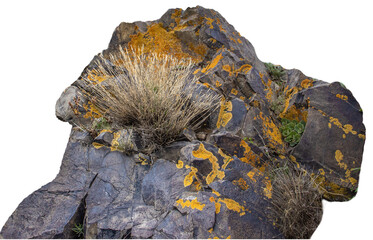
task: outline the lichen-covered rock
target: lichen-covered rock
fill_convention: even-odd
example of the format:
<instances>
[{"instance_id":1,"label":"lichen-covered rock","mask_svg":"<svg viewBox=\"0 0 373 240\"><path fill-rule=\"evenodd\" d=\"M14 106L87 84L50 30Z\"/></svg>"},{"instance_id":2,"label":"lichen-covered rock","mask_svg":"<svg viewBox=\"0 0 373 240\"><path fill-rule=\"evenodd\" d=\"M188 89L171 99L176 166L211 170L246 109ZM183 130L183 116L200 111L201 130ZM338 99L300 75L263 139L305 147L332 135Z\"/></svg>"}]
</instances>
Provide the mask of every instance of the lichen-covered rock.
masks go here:
<instances>
[{"instance_id":1,"label":"lichen-covered rock","mask_svg":"<svg viewBox=\"0 0 373 240\"><path fill-rule=\"evenodd\" d=\"M289 161L302 171L311 175L319 186L324 198L333 201L347 201L356 194L365 138L365 130L362 120L362 110L350 91L339 83L328 83L308 77L298 70L287 70L275 65L276 75L258 59L250 42L242 36L216 11L199 7L185 9L169 9L159 20L144 22L122 23L115 29L108 48L101 53L109 60L108 56L117 52L119 48L142 48L145 53L156 53L167 54L179 59L190 58L194 64L193 75L197 77L200 88L192 94L197 95L204 91L212 91L221 97L220 105L198 130L185 129L180 139L151 154L145 153L136 133L130 129L110 129L110 125L101 126L102 115L82 92L91 90L81 78L88 79L94 83L100 83L111 77L102 74L97 68L97 60L104 61L96 56L73 84L63 92L56 105L56 115L60 120L69 122L74 125L81 125L82 129L73 128L60 170L55 180L33 193L22 202L1 230L1 236L8 238L67 238L78 237L73 229L78 223L83 226L84 237L91 238L284 238L270 212L273 188L269 169L275 163ZM281 133L282 119L306 123L302 136L290 146ZM95 128L89 129L91 123L101 123Z\"/></svg>"}]
</instances>

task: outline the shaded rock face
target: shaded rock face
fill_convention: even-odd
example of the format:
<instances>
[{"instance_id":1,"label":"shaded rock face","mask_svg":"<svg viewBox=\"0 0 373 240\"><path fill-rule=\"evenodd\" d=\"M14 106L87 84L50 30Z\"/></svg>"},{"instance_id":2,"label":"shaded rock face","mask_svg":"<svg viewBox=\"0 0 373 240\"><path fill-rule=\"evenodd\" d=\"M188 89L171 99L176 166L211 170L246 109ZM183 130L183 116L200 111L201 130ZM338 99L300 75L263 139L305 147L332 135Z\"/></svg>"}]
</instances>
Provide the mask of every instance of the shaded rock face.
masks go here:
<instances>
[{"instance_id":1,"label":"shaded rock face","mask_svg":"<svg viewBox=\"0 0 373 240\"><path fill-rule=\"evenodd\" d=\"M283 238L269 214L273 188L267 168L274 161L289 161L315 178L323 192L323 198L332 201L347 201L356 195L365 137L365 130L362 120L362 110L350 91L339 83L328 83L305 76L298 70L284 70L280 79L275 79L256 55L253 46L243 37L216 11L199 7L185 9L170 9L159 20L148 22L121 23L115 30L107 50L102 51L104 56L117 51L118 47L143 47L145 52L153 52L172 55L177 58L191 58L195 65L194 74L208 91L214 91L222 96L220 108L212 114L203 127L196 132L186 128L183 141L177 141L150 155L144 155L135 137L126 130L103 130L94 137L89 133L73 127L59 173L53 181L33 193L22 202L2 228L1 236L5 238L75 238L79 235L73 230L79 223L86 238ZM100 83L106 77L94 73L96 56L84 70L80 78L63 92L56 105L56 115L60 120L75 123L89 123L102 116L81 92L83 76ZM281 119L305 121L305 128L298 144L291 148L281 132ZM124 154L120 141L131 144L131 153Z\"/></svg>"}]
</instances>

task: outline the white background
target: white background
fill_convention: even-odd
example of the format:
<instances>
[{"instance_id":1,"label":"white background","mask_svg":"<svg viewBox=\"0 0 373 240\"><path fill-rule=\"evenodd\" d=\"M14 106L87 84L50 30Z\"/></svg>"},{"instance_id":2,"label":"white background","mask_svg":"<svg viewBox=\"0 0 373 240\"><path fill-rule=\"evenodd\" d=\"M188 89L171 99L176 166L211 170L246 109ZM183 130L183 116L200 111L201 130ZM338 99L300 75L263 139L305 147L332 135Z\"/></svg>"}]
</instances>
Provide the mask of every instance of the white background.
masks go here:
<instances>
[{"instance_id":1,"label":"white background","mask_svg":"<svg viewBox=\"0 0 373 240\"><path fill-rule=\"evenodd\" d=\"M1 130L0 147L0 228L23 199L43 185L53 180L58 172L70 131L69 124L57 120L54 114L55 103L64 89L77 79L83 69L97 53L106 48L116 26L121 22L145 21L158 19L170 8L180 7L184 9L198 5L215 9L246 38L253 44L260 59L282 65L286 68L296 68L302 70L306 75L330 82L337 81L343 82L353 93L364 111L364 123L368 129L358 194L352 201L341 203L332 203L324 202L324 214L323 219L312 239L359 239L371 236L373 207L372 201L373 165L371 160L373 148L370 132L372 128L372 108L370 104L372 95L373 51L372 25L373 21L372 6L368 1L314 1L267 1L263 0L249 1L236 1L232 0L220 1L159 1L68 1L63 1L1 1L0 6L0 126Z\"/></svg>"}]
</instances>

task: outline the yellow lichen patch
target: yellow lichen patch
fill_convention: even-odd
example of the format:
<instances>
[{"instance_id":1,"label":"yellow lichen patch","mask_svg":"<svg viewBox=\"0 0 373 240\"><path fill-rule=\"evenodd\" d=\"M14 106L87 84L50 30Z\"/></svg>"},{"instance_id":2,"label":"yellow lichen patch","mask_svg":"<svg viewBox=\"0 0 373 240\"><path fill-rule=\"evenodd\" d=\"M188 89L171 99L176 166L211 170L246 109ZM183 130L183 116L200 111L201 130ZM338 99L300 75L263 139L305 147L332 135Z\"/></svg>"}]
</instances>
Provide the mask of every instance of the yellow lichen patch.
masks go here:
<instances>
[{"instance_id":1,"label":"yellow lichen patch","mask_svg":"<svg viewBox=\"0 0 373 240\"><path fill-rule=\"evenodd\" d=\"M289 156L289 157L291 161L295 163L297 166L297 168L300 168L300 164L296 161L296 158L292 155Z\"/></svg>"},{"instance_id":2,"label":"yellow lichen patch","mask_svg":"<svg viewBox=\"0 0 373 240\"><path fill-rule=\"evenodd\" d=\"M162 27L162 23L155 23L150 25L145 33L139 32L136 34L130 36L131 40L128 44L129 48L137 49L141 49L145 53L151 53L164 54L171 55L179 59L191 58L195 62L199 62L203 60L205 53L199 51L201 48L197 48L192 49L189 45L189 52L195 53L191 55L187 53L188 51L183 50L182 46L180 41L175 34L175 31L168 31Z\"/></svg>"},{"instance_id":3,"label":"yellow lichen patch","mask_svg":"<svg viewBox=\"0 0 373 240\"><path fill-rule=\"evenodd\" d=\"M93 85L100 83L108 79L111 76L107 76L97 70L90 70L92 71L88 71L86 79L90 80L91 81Z\"/></svg>"},{"instance_id":4,"label":"yellow lichen patch","mask_svg":"<svg viewBox=\"0 0 373 240\"><path fill-rule=\"evenodd\" d=\"M236 95L238 94L238 89L237 91L234 87L233 89L232 87L231 94Z\"/></svg>"},{"instance_id":5,"label":"yellow lichen patch","mask_svg":"<svg viewBox=\"0 0 373 240\"><path fill-rule=\"evenodd\" d=\"M111 142L111 148L110 146L111 151L116 151L119 145L118 139L120 138L120 133L118 132L114 132L113 136L113 140Z\"/></svg>"},{"instance_id":6,"label":"yellow lichen patch","mask_svg":"<svg viewBox=\"0 0 373 240\"><path fill-rule=\"evenodd\" d=\"M281 132L280 131L270 118L264 115L261 111L258 117L262 120L262 130L264 138L268 141L268 146L273 149L276 149L279 153L283 153L285 151L284 149Z\"/></svg>"},{"instance_id":7,"label":"yellow lichen patch","mask_svg":"<svg viewBox=\"0 0 373 240\"><path fill-rule=\"evenodd\" d=\"M272 187L271 180L267 177L265 177L264 181L265 187L263 189L264 194L267 198L271 199L269 198L272 198Z\"/></svg>"},{"instance_id":8,"label":"yellow lichen patch","mask_svg":"<svg viewBox=\"0 0 373 240\"><path fill-rule=\"evenodd\" d=\"M219 199L218 201L225 204L228 209L234 211L238 213L243 213L244 215L245 211L245 208L242 206L237 202L232 199L226 198L222 199Z\"/></svg>"},{"instance_id":9,"label":"yellow lichen patch","mask_svg":"<svg viewBox=\"0 0 373 240\"><path fill-rule=\"evenodd\" d=\"M243 190L247 190L249 187L245 180L243 178L239 178L239 180L233 180L232 183L237 186L241 188Z\"/></svg>"},{"instance_id":10,"label":"yellow lichen patch","mask_svg":"<svg viewBox=\"0 0 373 240\"><path fill-rule=\"evenodd\" d=\"M193 199L192 201L188 200L184 201L183 199L180 199L176 201L177 205L180 205L182 208L187 207L194 209L196 209L202 211L205 205L206 204L201 204L197 199L198 198Z\"/></svg>"},{"instance_id":11,"label":"yellow lichen patch","mask_svg":"<svg viewBox=\"0 0 373 240\"><path fill-rule=\"evenodd\" d=\"M89 102L87 104L83 104L83 107L86 111L86 113L82 116L87 119L90 118L98 118L102 117L102 115L97 108L93 105L91 101L87 101Z\"/></svg>"},{"instance_id":12,"label":"yellow lichen patch","mask_svg":"<svg viewBox=\"0 0 373 240\"><path fill-rule=\"evenodd\" d=\"M307 122L308 112L304 107L300 108L298 108L294 105L292 105L288 110L281 115L282 117L290 120L302 121Z\"/></svg>"},{"instance_id":13,"label":"yellow lichen patch","mask_svg":"<svg viewBox=\"0 0 373 240\"><path fill-rule=\"evenodd\" d=\"M196 69L193 73L194 75L201 71L201 69Z\"/></svg>"},{"instance_id":14,"label":"yellow lichen patch","mask_svg":"<svg viewBox=\"0 0 373 240\"><path fill-rule=\"evenodd\" d=\"M240 68L236 69L235 68L234 63L231 67L231 65L223 65L222 68L225 71L229 73L229 76L235 75L237 77L239 73L247 74L252 68L252 66L248 64L243 64Z\"/></svg>"},{"instance_id":15,"label":"yellow lichen patch","mask_svg":"<svg viewBox=\"0 0 373 240\"><path fill-rule=\"evenodd\" d=\"M365 139L365 135L363 134L358 134L358 137L361 139Z\"/></svg>"},{"instance_id":16,"label":"yellow lichen patch","mask_svg":"<svg viewBox=\"0 0 373 240\"><path fill-rule=\"evenodd\" d=\"M342 124L338 119L333 117L329 117L329 119L330 123L334 124L336 126L342 130L344 130L342 131L346 134L352 133L350 134L356 135L357 133L357 132L353 130L353 126L349 124L342 125Z\"/></svg>"},{"instance_id":17,"label":"yellow lichen patch","mask_svg":"<svg viewBox=\"0 0 373 240\"><path fill-rule=\"evenodd\" d=\"M218 81L217 80L215 84L218 89L219 87L223 85Z\"/></svg>"},{"instance_id":18,"label":"yellow lichen patch","mask_svg":"<svg viewBox=\"0 0 373 240\"><path fill-rule=\"evenodd\" d=\"M236 77L238 73L242 73L247 74L252 68L252 66L248 64L246 64L242 65L239 69L236 70Z\"/></svg>"},{"instance_id":19,"label":"yellow lichen patch","mask_svg":"<svg viewBox=\"0 0 373 240\"><path fill-rule=\"evenodd\" d=\"M244 101L245 101L245 97L244 96L240 96L239 98Z\"/></svg>"},{"instance_id":20,"label":"yellow lichen patch","mask_svg":"<svg viewBox=\"0 0 373 240\"><path fill-rule=\"evenodd\" d=\"M340 150L336 150L335 154L335 158L340 168L344 169L345 171L345 179L341 179L341 181L347 183L352 183L350 184L354 185L358 182L357 181L355 178L351 177L351 170L349 169L348 168L347 164L342 162L344 157L341 151Z\"/></svg>"},{"instance_id":21,"label":"yellow lichen patch","mask_svg":"<svg viewBox=\"0 0 373 240\"><path fill-rule=\"evenodd\" d=\"M191 172L189 172L189 173L184 179L184 185L185 187L190 186L193 182L194 178L196 178L196 174L198 171L199 170L194 167L189 167L191 168ZM187 166L186 167L187 169Z\"/></svg>"},{"instance_id":22,"label":"yellow lichen patch","mask_svg":"<svg viewBox=\"0 0 373 240\"><path fill-rule=\"evenodd\" d=\"M279 116L280 118L284 118L284 116L286 113L289 106L290 101L295 94L298 93L298 88L296 87L294 87L292 88L288 90L287 91L287 87L284 91L285 93L285 103L284 110Z\"/></svg>"},{"instance_id":23,"label":"yellow lichen patch","mask_svg":"<svg viewBox=\"0 0 373 240\"><path fill-rule=\"evenodd\" d=\"M219 197L220 195L221 197L221 194L213 189L212 188L212 193Z\"/></svg>"},{"instance_id":24,"label":"yellow lichen patch","mask_svg":"<svg viewBox=\"0 0 373 240\"><path fill-rule=\"evenodd\" d=\"M216 214L220 213L221 207L221 203L220 203L217 201L216 201L214 197L210 197L209 199L211 203L212 201L215 205L215 212ZM219 195L220 197L220 194Z\"/></svg>"},{"instance_id":25,"label":"yellow lichen patch","mask_svg":"<svg viewBox=\"0 0 373 240\"><path fill-rule=\"evenodd\" d=\"M214 228L211 228L207 231L210 233L212 233L213 229Z\"/></svg>"},{"instance_id":26,"label":"yellow lichen patch","mask_svg":"<svg viewBox=\"0 0 373 240\"><path fill-rule=\"evenodd\" d=\"M171 19L174 19L177 25L178 25L181 19L181 17L180 19L182 13L182 9L175 9L175 10L171 15Z\"/></svg>"},{"instance_id":27,"label":"yellow lichen patch","mask_svg":"<svg viewBox=\"0 0 373 240\"><path fill-rule=\"evenodd\" d=\"M231 76L232 75L232 71L231 66L227 64L228 65L224 65L223 64L222 69L230 74L228 75Z\"/></svg>"},{"instance_id":28,"label":"yellow lichen patch","mask_svg":"<svg viewBox=\"0 0 373 240\"><path fill-rule=\"evenodd\" d=\"M178 163L176 165L177 168L179 169L183 168L184 163L182 162L184 161L178 160Z\"/></svg>"},{"instance_id":29,"label":"yellow lichen patch","mask_svg":"<svg viewBox=\"0 0 373 240\"><path fill-rule=\"evenodd\" d=\"M197 191L197 192L201 190L202 186L200 182L196 180L196 181L193 182L193 186L195 191Z\"/></svg>"},{"instance_id":30,"label":"yellow lichen patch","mask_svg":"<svg viewBox=\"0 0 373 240\"><path fill-rule=\"evenodd\" d=\"M226 174L222 171L218 169L220 169L219 163L218 165L218 160L213 154L213 153L205 149L204 145L201 143L196 151L193 151L192 153L194 157L204 159L208 159L212 165L212 170L208 175L206 178L206 183L208 184L212 183L215 179L217 176L219 179L223 179L225 175Z\"/></svg>"},{"instance_id":31,"label":"yellow lichen patch","mask_svg":"<svg viewBox=\"0 0 373 240\"><path fill-rule=\"evenodd\" d=\"M212 90L214 90L214 88L209 85L211 84L205 83L196 82L203 85Z\"/></svg>"},{"instance_id":32,"label":"yellow lichen patch","mask_svg":"<svg viewBox=\"0 0 373 240\"><path fill-rule=\"evenodd\" d=\"M218 117L218 119L216 125L218 129L221 127L225 127L232 118L232 114L231 111L233 110L233 106L231 101L226 101L225 98L222 98L221 100L221 104L220 111Z\"/></svg>"},{"instance_id":33,"label":"yellow lichen patch","mask_svg":"<svg viewBox=\"0 0 373 240\"><path fill-rule=\"evenodd\" d=\"M336 94L336 97L342 100L347 101L348 101L348 96L340 94Z\"/></svg>"},{"instance_id":34,"label":"yellow lichen patch","mask_svg":"<svg viewBox=\"0 0 373 240\"><path fill-rule=\"evenodd\" d=\"M259 73L261 80L261 81L264 86L264 90L266 93L266 97L267 101L271 103L272 101L273 92L271 87L272 83L272 82L269 78L267 82L265 82L263 78L263 74L261 73Z\"/></svg>"},{"instance_id":35,"label":"yellow lichen patch","mask_svg":"<svg viewBox=\"0 0 373 240\"><path fill-rule=\"evenodd\" d=\"M216 21L217 25L218 24L220 31L225 32L227 31L223 28L219 18L217 18Z\"/></svg>"},{"instance_id":36,"label":"yellow lichen patch","mask_svg":"<svg viewBox=\"0 0 373 240\"><path fill-rule=\"evenodd\" d=\"M228 164L232 161L233 161L233 158L223 153L223 152L219 147L218 153L224 158L223 162L224 160L224 163L221 168L225 170Z\"/></svg>"},{"instance_id":37,"label":"yellow lichen patch","mask_svg":"<svg viewBox=\"0 0 373 240\"><path fill-rule=\"evenodd\" d=\"M257 182L257 179L254 177L258 177L263 175L263 173L256 168L253 168L248 174L247 172L247 176L254 182Z\"/></svg>"},{"instance_id":38,"label":"yellow lichen patch","mask_svg":"<svg viewBox=\"0 0 373 240\"><path fill-rule=\"evenodd\" d=\"M215 67L223 57L222 53L224 52L222 52L214 58L211 62L211 63L206 66L206 67L201 70L202 73L207 73L205 74L209 73L209 71Z\"/></svg>"},{"instance_id":39,"label":"yellow lichen patch","mask_svg":"<svg viewBox=\"0 0 373 240\"><path fill-rule=\"evenodd\" d=\"M311 79L304 79L301 83L301 87L304 89L306 89L313 86L313 80Z\"/></svg>"},{"instance_id":40,"label":"yellow lichen patch","mask_svg":"<svg viewBox=\"0 0 373 240\"><path fill-rule=\"evenodd\" d=\"M214 20L214 19L206 17L205 16L206 22L206 24L210 27L208 28L213 29L213 24L212 24Z\"/></svg>"},{"instance_id":41,"label":"yellow lichen patch","mask_svg":"<svg viewBox=\"0 0 373 240\"><path fill-rule=\"evenodd\" d=\"M240 146L244 148L244 152L243 157L239 158L241 161L249 164L257 168L260 163L260 157L252 151L249 145L243 140L241 140L240 145Z\"/></svg>"},{"instance_id":42,"label":"yellow lichen patch","mask_svg":"<svg viewBox=\"0 0 373 240\"><path fill-rule=\"evenodd\" d=\"M319 170L320 175L325 176L325 170L321 168Z\"/></svg>"},{"instance_id":43,"label":"yellow lichen patch","mask_svg":"<svg viewBox=\"0 0 373 240\"><path fill-rule=\"evenodd\" d=\"M91 144L95 147L93 148L100 149L102 147L104 147L104 145L96 142L94 142Z\"/></svg>"}]
</instances>

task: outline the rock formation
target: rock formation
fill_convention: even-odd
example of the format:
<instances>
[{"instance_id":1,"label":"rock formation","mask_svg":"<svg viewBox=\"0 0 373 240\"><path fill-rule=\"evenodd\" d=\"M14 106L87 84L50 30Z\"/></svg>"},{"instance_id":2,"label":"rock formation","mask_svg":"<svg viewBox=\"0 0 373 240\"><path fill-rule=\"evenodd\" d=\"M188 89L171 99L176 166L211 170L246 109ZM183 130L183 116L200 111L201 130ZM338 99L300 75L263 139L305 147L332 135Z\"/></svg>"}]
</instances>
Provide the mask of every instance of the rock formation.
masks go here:
<instances>
[{"instance_id":1,"label":"rock formation","mask_svg":"<svg viewBox=\"0 0 373 240\"><path fill-rule=\"evenodd\" d=\"M276 219L271 215L272 193L271 175L268 169L272 163L288 162L312 178L324 199L330 201L346 201L356 196L365 138L365 128L362 122L362 110L350 91L340 82L329 83L306 76L297 69L288 70L274 64L265 64L259 60L250 42L242 36L216 11L199 7L185 9L170 9L158 20L147 22L121 23L115 30L107 49L102 52L104 58L120 48L142 48L144 52L171 55L178 59L191 58L195 65L193 73L206 91L214 91L221 96L220 106L197 132L185 128L182 138L151 154L141 152L141 146L134 148L132 154L126 154L118 148L118 141L129 136L130 129L118 129L98 132L96 136L76 126L77 122L89 125L101 116L92 102L88 101L81 92L84 87L83 78L90 78L93 82L103 82L107 76L101 76L95 72L98 56L84 69L80 77L63 92L56 105L56 115L58 119L71 123L73 127L58 175L55 179L24 199L3 227L0 236L7 238L212 238L282 238L288 236L276 226Z\"/></svg>"}]
</instances>

